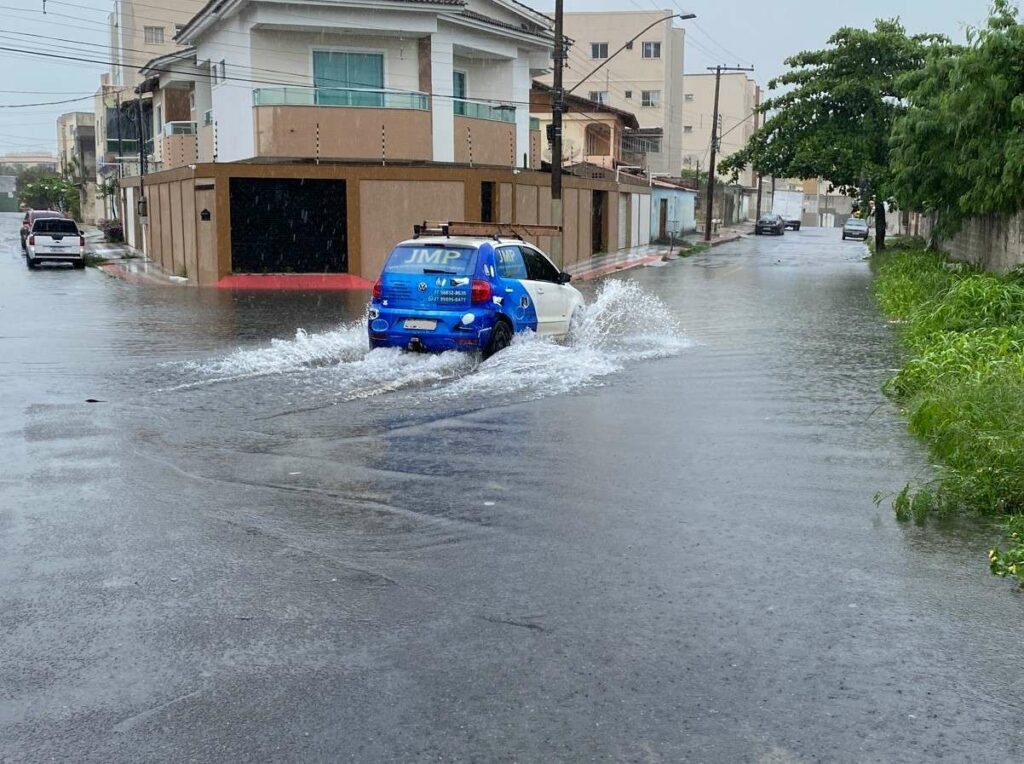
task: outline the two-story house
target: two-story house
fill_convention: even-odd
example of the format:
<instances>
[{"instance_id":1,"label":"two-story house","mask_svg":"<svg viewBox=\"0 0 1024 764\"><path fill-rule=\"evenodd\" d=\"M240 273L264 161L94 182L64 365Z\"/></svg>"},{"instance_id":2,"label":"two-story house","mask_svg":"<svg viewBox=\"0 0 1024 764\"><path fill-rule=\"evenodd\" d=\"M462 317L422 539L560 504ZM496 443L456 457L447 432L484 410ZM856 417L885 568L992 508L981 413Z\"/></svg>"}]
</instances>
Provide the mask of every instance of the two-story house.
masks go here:
<instances>
[{"instance_id":1,"label":"two-story house","mask_svg":"<svg viewBox=\"0 0 1024 764\"><path fill-rule=\"evenodd\" d=\"M159 67L172 70L195 69L190 78L161 74L161 88L191 78L196 102L202 104L197 133L204 124L214 132L218 162L270 158L368 159L386 161L424 161L528 167L530 118L529 102L532 77L549 69L553 36L550 19L512 0L378 0L368 3L297 2L287 5L259 0L230 0L207 5L179 31L178 40L194 49L190 66Z\"/></svg>"}]
</instances>

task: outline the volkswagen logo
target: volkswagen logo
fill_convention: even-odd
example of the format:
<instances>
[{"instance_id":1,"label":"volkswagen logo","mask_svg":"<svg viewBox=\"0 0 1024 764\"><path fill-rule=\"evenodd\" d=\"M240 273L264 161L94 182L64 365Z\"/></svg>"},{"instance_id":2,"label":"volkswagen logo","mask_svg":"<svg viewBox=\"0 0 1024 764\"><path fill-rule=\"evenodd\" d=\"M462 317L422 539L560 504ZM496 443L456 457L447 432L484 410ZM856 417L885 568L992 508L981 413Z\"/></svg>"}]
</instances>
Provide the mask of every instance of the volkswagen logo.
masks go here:
<instances>
[{"instance_id":1,"label":"volkswagen logo","mask_svg":"<svg viewBox=\"0 0 1024 764\"><path fill-rule=\"evenodd\" d=\"M418 285L418 289L421 293L426 291L428 287L426 282L425 282L420 281Z\"/></svg>"}]
</instances>

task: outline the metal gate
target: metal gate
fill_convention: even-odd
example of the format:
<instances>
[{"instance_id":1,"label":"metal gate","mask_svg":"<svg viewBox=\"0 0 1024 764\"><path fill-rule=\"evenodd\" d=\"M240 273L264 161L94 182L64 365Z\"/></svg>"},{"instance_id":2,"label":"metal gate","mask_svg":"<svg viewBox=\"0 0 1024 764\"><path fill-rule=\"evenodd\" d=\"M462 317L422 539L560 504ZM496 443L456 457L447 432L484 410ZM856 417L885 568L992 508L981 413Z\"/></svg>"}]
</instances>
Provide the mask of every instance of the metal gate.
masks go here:
<instances>
[{"instance_id":1,"label":"metal gate","mask_svg":"<svg viewBox=\"0 0 1024 764\"><path fill-rule=\"evenodd\" d=\"M344 180L278 179L268 178L231 178L230 183L230 212L232 271L255 273L334 273L347 272L347 240L346 185Z\"/></svg>"}]
</instances>

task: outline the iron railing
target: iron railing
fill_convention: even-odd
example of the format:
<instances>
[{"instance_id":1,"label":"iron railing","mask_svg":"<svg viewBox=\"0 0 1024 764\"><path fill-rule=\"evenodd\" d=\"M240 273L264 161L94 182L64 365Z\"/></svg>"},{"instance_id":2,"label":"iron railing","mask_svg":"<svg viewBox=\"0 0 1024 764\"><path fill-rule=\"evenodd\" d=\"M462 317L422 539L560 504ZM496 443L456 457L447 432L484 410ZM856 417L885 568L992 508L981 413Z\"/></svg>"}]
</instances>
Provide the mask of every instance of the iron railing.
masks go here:
<instances>
[{"instance_id":1,"label":"iron railing","mask_svg":"<svg viewBox=\"0 0 1024 764\"><path fill-rule=\"evenodd\" d=\"M429 110L429 97L426 93L378 88L374 89L368 88L297 87L258 88L253 91L253 106L271 106L282 105L375 108Z\"/></svg>"}]
</instances>

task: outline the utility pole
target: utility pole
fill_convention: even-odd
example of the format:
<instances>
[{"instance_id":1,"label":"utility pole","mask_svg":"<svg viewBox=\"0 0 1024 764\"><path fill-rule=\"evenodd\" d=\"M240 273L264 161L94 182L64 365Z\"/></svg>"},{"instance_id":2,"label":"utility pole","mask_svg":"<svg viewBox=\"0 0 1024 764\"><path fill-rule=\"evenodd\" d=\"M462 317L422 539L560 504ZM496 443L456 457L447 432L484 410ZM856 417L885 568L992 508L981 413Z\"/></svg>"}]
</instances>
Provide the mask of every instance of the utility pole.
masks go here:
<instances>
[{"instance_id":1,"label":"utility pole","mask_svg":"<svg viewBox=\"0 0 1024 764\"><path fill-rule=\"evenodd\" d=\"M121 124L122 116L122 109L121 105L120 92L115 93L115 99L117 115L117 135L118 157L117 165L118 167L118 179L122 178L124 174L123 161L123 149L122 128Z\"/></svg>"},{"instance_id":2,"label":"utility pole","mask_svg":"<svg viewBox=\"0 0 1024 764\"><path fill-rule=\"evenodd\" d=\"M719 109L721 74L725 71L749 72L753 71L753 67L732 67L719 65L715 67L707 67L716 74L712 124L712 131L710 153L710 162L708 170L708 194L706 212L704 239L707 242L711 240L713 213L713 204L719 137Z\"/></svg>"}]
</instances>

